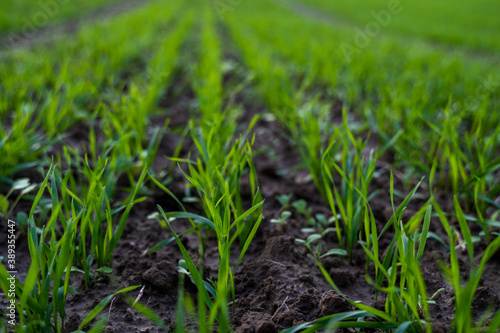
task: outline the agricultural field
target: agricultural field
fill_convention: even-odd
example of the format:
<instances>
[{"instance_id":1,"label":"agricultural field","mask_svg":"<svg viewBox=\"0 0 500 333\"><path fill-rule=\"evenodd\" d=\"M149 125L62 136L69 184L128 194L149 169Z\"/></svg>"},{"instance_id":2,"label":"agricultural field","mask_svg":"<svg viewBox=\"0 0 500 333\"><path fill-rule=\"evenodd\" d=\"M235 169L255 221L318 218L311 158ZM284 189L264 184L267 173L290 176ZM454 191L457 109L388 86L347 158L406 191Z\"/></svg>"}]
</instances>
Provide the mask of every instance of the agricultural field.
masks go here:
<instances>
[{"instance_id":1,"label":"agricultural field","mask_svg":"<svg viewBox=\"0 0 500 333\"><path fill-rule=\"evenodd\" d=\"M491 0L329 0L15 0L0 3L0 332L239 332L243 333L348 332L500 332L500 44L500 2Z\"/></svg>"}]
</instances>

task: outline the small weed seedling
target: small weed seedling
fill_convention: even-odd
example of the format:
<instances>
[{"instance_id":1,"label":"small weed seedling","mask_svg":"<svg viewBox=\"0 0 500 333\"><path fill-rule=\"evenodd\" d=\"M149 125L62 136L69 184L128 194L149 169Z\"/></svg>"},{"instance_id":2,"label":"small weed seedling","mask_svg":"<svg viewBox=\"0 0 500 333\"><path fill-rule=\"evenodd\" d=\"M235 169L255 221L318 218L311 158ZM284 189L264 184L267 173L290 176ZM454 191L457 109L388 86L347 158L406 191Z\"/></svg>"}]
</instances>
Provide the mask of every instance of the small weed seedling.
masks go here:
<instances>
[{"instance_id":1,"label":"small weed seedling","mask_svg":"<svg viewBox=\"0 0 500 333\"><path fill-rule=\"evenodd\" d=\"M290 211L283 211L279 219L271 219L270 222L272 223L279 224L281 228L282 232L284 229L285 223L292 214Z\"/></svg>"}]
</instances>

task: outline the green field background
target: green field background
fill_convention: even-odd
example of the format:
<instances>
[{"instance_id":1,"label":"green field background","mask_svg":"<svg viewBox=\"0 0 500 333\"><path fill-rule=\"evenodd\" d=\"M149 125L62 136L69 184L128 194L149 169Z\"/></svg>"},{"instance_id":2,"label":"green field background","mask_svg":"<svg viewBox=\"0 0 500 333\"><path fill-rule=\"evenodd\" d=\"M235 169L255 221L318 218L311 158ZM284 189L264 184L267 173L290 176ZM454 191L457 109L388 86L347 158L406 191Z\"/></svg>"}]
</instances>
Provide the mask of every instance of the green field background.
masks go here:
<instances>
[{"instance_id":1,"label":"green field background","mask_svg":"<svg viewBox=\"0 0 500 333\"><path fill-rule=\"evenodd\" d=\"M80 16L87 12L97 10L102 6L112 2L117 2L117 0L2 0L0 3L0 34L11 32L19 32L28 25L32 24L37 29Z\"/></svg>"},{"instance_id":2,"label":"green field background","mask_svg":"<svg viewBox=\"0 0 500 333\"><path fill-rule=\"evenodd\" d=\"M493 51L500 50L500 1L486 0L459 0L455 1L447 0L396 0L402 9L400 13L392 16L390 24L383 28L385 31L409 35L435 41L468 46L481 50ZM320 10L330 13L342 19L348 19L361 28L365 27L368 22L373 21L372 11L378 12L386 10L391 0L300 0L304 3L315 6Z\"/></svg>"}]
</instances>

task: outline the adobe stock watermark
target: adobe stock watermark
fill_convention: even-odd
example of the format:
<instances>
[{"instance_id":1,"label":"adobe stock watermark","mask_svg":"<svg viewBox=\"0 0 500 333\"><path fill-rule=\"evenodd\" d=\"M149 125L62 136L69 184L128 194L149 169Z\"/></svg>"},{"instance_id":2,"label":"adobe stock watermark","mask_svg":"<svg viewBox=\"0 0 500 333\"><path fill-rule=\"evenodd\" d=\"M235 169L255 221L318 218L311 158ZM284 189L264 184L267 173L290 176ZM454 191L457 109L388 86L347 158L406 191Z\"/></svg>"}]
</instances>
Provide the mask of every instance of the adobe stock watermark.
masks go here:
<instances>
[{"instance_id":1,"label":"adobe stock watermark","mask_svg":"<svg viewBox=\"0 0 500 333\"><path fill-rule=\"evenodd\" d=\"M241 4L243 0L214 0L212 3L214 9L217 14L221 20L224 20L224 16L227 12L231 12L235 10L235 8Z\"/></svg>"},{"instance_id":2,"label":"adobe stock watermark","mask_svg":"<svg viewBox=\"0 0 500 333\"><path fill-rule=\"evenodd\" d=\"M7 222L7 258L5 267L7 268L7 274L8 276L4 282L8 288L6 292L8 303L6 307L7 323L12 327L17 324L16 319L16 306L17 302L16 297L16 278L17 274L16 257L16 222L9 219Z\"/></svg>"},{"instance_id":3,"label":"adobe stock watermark","mask_svg":"<svg viewBox=\"0 0 500 333\"><path fill-rule=\"evenodd\" d=\"M161 71L155 69L149 66L146 69L146 74L144 79L146 79L143 81L138 83L138 87L144 91L147 92L150 90L160 86L164 85L170 77L170 73L169 72Z\"/></svg>"},{"instance_id":4,"label":"adobe stock watermark","mask_svg":"<svg viewBox=\"0 0 500 333\"><path fill-rule=\"evenodd\" d=\"M35 37L38 30L48 25L51 19L55 17L59 13L61 6L65 5L71 2L73 0L40 0L36 3L39 9L35 13L29 16L24 16L20 19L23 23L19 33L10 32L7 36L7 40L13 48L16 44L23 43L27 43Z\"/></svg>"},{"instance_id":5,"label":"adobe stock watermark","mask_svg":"<svg viewBox=\"0 0 500 333\"><path fill-rule=\"evenodd\" d=\"M400 14L404 8L400 0L389 0L387 4L387 9L383 9L378 11L372 10L369 14L374 18L364 26L364 30L358 27L355 28L355 35L352 44L345 42L340 43L340 48L349 64L352 60L353 53L361 53L361 50L367 47L380 33L383 27L387 27L391 22L394 16Z\"/></svg>"},{"instance_id":6,"label":"adobe stock watermark","mask_svg":"<svg viewBox=\"0 0 500 333\"><path fill-rule=\"evenodd\" d=\"M500 81L496 81L490 76L486 77L480 77L480 84L476 86L472 94L467 97L464 102L464 107L469 111L476 111L480 107L482 102L484 101L485 95L493 93L495 89L500 88Z\"/></svg>"}]
</instances>

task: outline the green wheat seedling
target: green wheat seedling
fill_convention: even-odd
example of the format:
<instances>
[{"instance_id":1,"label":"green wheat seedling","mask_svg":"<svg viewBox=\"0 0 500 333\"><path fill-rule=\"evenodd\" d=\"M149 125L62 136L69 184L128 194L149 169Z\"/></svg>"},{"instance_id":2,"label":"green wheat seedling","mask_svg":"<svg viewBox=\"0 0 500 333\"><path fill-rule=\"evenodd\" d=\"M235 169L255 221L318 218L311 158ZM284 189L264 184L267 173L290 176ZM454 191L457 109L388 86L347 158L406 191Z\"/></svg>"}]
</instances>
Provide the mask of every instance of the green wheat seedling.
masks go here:
<instances>
[{"instance_id":1,"label":"green wheat seedling","mask_svg":"<svg viewBox=\"0 0 500 333\"><path fill-rule=\"evenodd\" d=\"M443 135L440 145L445 146L445 151L448 157L453 156L456 160L455 167L450 169L450 177L453 176L453 185L459 189L454 191L455 195L459 195L465 198L467 207L473 206L477 214L477 222L481 226L489 244L492 240L491 229L491 223L485 217L486 211L488 207L500 208L500 206L493 200L500 192L500 186L494 177L495 173L500 167L500 157L495 157L493 150L495 145L493 140L498 140L500 132L500 128L487 140L476 135L475 140L479 140L480 143L473 143L468 134L466 136L466 143L465 147L468 152L467 156L473 156L477 157L477 163L475 158L467 158L461 145L454 138L448 139ZM431 171L430 185L431 191L436 181L436 175L439 163L446 157L442 157L441 160L435 159ZM456 134L450 130L449 137ZM453 174L453 170L462 170ZM447 142L452 140L451 147Z\"/></svg>"},{"instance_id":2,"label":"green wheat seedling","mask_svg":"<svg viewBox=\"0 0 500 333\"><path fill-rule=\"evenodd\" d=\"M457 193L460 189L461 185L468 182L469 172L468 168L474 166L472 160L467 157L462 149L457 130L463 116L459 113L454 112L451 109L451 101L444 111L444 120L442 124L442 128L429 124L433 130L439 134L439 140L436 140L434 145L430 151L431 156L434 155L432 160L433 164L440 166L438 184L443 185L451 184L451 189L453 193ZM444 170L444 166L448 166L449 170Z\"/></svg>"},{"instance_id":3,"label":"green wheat seedling","mask_svg":"<svg viewBox=\"0 0 500 333\"><path fill-rule=\"evenodd\" d=\"M297 120L295 113L297 111L294 90L294 86L287 74L288 67L272 59L273 51L271 45L259 43L257 36L249 29L243 29L237 20L233 17L227 21L233 38L240 49L243 57L249 68L255 75L258 82L258 89L269 108L279 121L287 127L292 127L295 129ZM291 133L296 132L291 129Z\"/></svg>"},{"instance_id":4,"label":"green wheat seedling","mask_svg":"<svg viewBox=\"0 0 500 333\"><path fill-rule=\"evenodd\" d=\"M189 294L186 293L183 286L184 279L186 275L190 277L193 282L193 280L189 273L185 262L181 261L179 267L179 281L178 296L175 321L175 333L181 333L190 331L186 326L186 321L185 314L187 314L189 319L197 325L199 332L207 332L207 325L206 310L204 305L201 291L198 292L198 307L199 311L197 311L193 301ZM230 327L230 322L227 322L228 318L219 317L218 321L225 320L220 326L225 328ZM215 296L215 291L211 286L206 284L206 286L212 296Z\"/></svg>"},{"instance_id":5,"label":"green wheat seedling","mask_svg":"<svg viewBox=\"0 0 500 333\"><path fill-rule=\"evenodd\" d=\"M327 316L311 322L292 327L284 332L313 332L328 328L368 328L399 332L419 332L424 331L431 332L429 304L433 303L433 298L442 290L438 290L428 299L425 283L419 265L421 259L423 255L429 230L432 206L428 202L405 226L401 221L401 216L417 189L418 184L403 201L387 224L382 233L392 226L395 231L394 237L381 263L379 254L375 220L367 201L363 196L361 190L353 186L363 200L366 209L364 219L372 229L367 229L369 233L374 232L367 241L359 241L367 256L367 263L373 262L375 267L375 280L369 277L367 269L367 281L375 287L377 293L382 292L387 294L384 312L356 301L349 300L351 304L360 309L355 311ZM321 235L312 235L306 240L301 241L317 258L321 258L321 247L312 248L312 243L321 238ZM335 284L319 260L315 261L326 279L335 291L346 297ZM346 254L345 250L333 249L323 255L338 254ZM393 183L391 174L391 198L393 198ZM369 317L377 318L376 321L365 321ZM418 230L423 219L422 231ZM360 318L356 321L348 320L353 318Z\"/></svg>"},{"instance_id":6,"label":"green wheat seedling","mask_svg":"<svg viewBox=\"0 0 500 333\"><path fill-rule=\"evenodd\" d=\"M165 213L162 208L158 205L159 210L172 232L185 260L186 267L185 271L189 273L189 275L198 288L199 299L206 304L200 303L198 310L202 316L205 306L209 308L207 327L201 325L205 325L206 319L200 316L200 331L205 332L210 332L217 318L219 330L224 331L228 329L229 319L229 315L227 305L227 300L229 296L235 297L234 288L233 272L237 267L231 268L229 263L231 247L236 240L241 239L240 235L243 229L237 227L258 210L261 209L263 202L256 204L233 221L231 211L233 207L230 201L231 195L228 184L226 181L224 195L214 202L211 198L204 198L205 202L215 218L213 222L205 218L192 214L186 215L186 213ZM202 266L197 268L190 256L169 222L171 217L176 218L182 218L189 217L196 221L200 221L209 227L209 231L215 232L217 238L217 242L219 257L219 267L218 278L212 289L203 279L201 274ZM236 265L242 261L243 257L251 242L262 220L262 214L253 226L246 238ZM215 301L211 300L210 294L215 297Z\"/></svg>"},{"instance_id":7,"label":"green wheat seedling","mask_svg":"<svg viewBox=\"0 0 500 333\"><path fill-rule=\"evenodd\" d=\"M242 221L235 225L240 235L239 243L241 248L244 246L245 240L261 214L262 210L261 206L262 198L258 186L256 170L252 160L252 155L251 143L247 142L242 138L235 141L232 148L225 157L223 161L218 161L207 156L203 152L210 151L210 143L217 140L215 136L210 136L210 141L207 150L203 149L207 147L199 141L197 147L201 148L201 155L205 158L198 159L196 163L188 161L189 174L184 174L193 188L195 188L201 198L202 205L207 218L214 221L221 219L220 213L219 213L211 207L216 203L223 199L228 201L228 207L235 220ZM241 178L248 172L252 198L252 206L259 206L258 210L247 219L243 221L239 218L244 214L243 202L240 190ZM226 187L229 192L230 193L226 193Z\"/></svg>"},{"instance_id":8,"label":"green wheat seedling","mask_svg":"<svg viewBox=\"0 0 500 333\"><path fill-rule=\"evenodd\" d=\"M379 247L378 243L382 235L386 233L390 228L394 228L395 232L401 229L399 222L404 212L420 186L422 180L415 186L403 200L396 210L394 207L394 178L391 170L390 179L390 192L391 206L394 213L378 234L375 221L375 219L370 207L367 207L370 213L369 215L365 213L365 232L370 229L370 233L366 235L365 241L360 241L367 255L367 277L368 275L368 268L371 261L374 257L378 261L380 257ZM405 225L404 232L408 234L414 233L414 242L422 240L419 244L419 250L416 256L418 262L420 262L429 232L430 214L428 206L423 206ZM391 265L392 255L397 238L393 238L393 241L389 247L382 263L383 268L387 271ZM375 298L377 299L379 290L381 287L385 276L379 268L379 265L375 264L375 290L376 288ZM419 227L422 222L422 218L425 214L422 230L422 234L418 234Z\"/></svg>"},{"instance_id":9,"label":"green wheat seedling","mask_svg":"<svg viewBox=\"0 0 500 333\"><path fill-rule=\"evenodd\" d=\"M210 197L213 201L216 198L221 198L224 191L224 183L228 182L231 193L230 202L236 219L243 213L243 202L240 190L241 178L248 173L249 180L252 198L252 205L256 204L262 200L258 186L256 170L252 160L253 155L252 146L255 137L252 138L252 142L247 142L245 138L256 122L257 118L254 118L250 124L245 134L237 139L231 139L228 143L233 144L225 151L225 155L221 155L221 137L216 134L217 127L212 128L207 137L194 134L193 137L195 144L201 157L195 162L184 160L178 160L184 162L188 162L189 173L186 177L192 186L197 190L200 197ZM238 228L245 228L241 235L240 246L243 246L243 239L246 238L262 209L252 216L249 223L238 225ZM206 204L205 200L201 200L207 217L212 220L216 218Z\"/></svg>"},{"instance_id":10,"label":"green wheat seedling","mask_svg":"<svg viewBox=\"0 0 500 333\"><path fill-rule=\"evenodd\" d=\"M372 281L367 275L367 280L376 287L377 291L381 291L387 294L385 308L386 313L401 327L413 332L419 332L424 330L424 323L426 332L431 332L430 315L428 304L432 299L428 299L425 283L419 265L425 247L430 221L432 205L428 204L426 209L424 223L421 234L418 229L411 234L401 222L394 224L395 235L382 263L377 256L376 258L369 249L363 245L365 252L381 273L376 281ZM373 309L361 304L354 303L359 308L377 314ZM387 280L387 287L382 286L382 280ZM401 221L401 215L394 221ZM424 318L419 314L423 313Z\"/></svg>"},{"instance_id":11,"label":"green wheat seedling","mask_svg":"<svg viewBox=\"0 0 500 333\"><path fill-rule=\"evenodd\" d=\"M12 113L12 128L6 128L4 123L0 121L0 147L3 157L0 163L0 182L5 183L11 183L15 180L11 178L16 173L35 166L39 164L39 159L45 151L53 142L46 137L43 133L30 123L30 119L34 116L36 109L36 104L32 101L29 105L28 103L18 105Z\"/></svg>"},{"instance_id":12,"label":"green wheat seedling","mask_svg":"<svg viewBox=\"0 0 500 333\"><path fill-rule=\"evenodd\" d=\"M201 48L199 50L199 61L195 69L194 78L195 76L194 89L197 93L202 120L200 126L205 135L210 129L211 124L221 120L219 116L222 109L222 78L220 48L218 37L215 28L215 22L212 11L208 6L204 6L202 13L202 27L200 39Z\"/></svg>"},{"instance_id":13,"label":"green wheat seedling","mask_svg":"<svg viewBox=\"0 0 500 333\"><path fill-rule=\"evenodd\" d=\"M495 153L498 149L500 137L500 127L498 127L494 133L488 137L480 132L480 125L475 133L470 134L466 133L465 142L466 140L465 149L466 156L475 156L475 159L471 159L467 166L470 170L470 176L464 183L460 192L465 192L468 203L473 202L472 204L475 208L478 217L478 221L482 228L489 243L491 240L491 233L490 228L487 224L485 215L488 207L494 207L498 210L500 206L495 202L495 198L500 194L500 185L495 174L500 168L500 157Z\"/></svg>"},{"instance_id":14,"label":"green wheat seedling","mask_svg":"<svg viewBox=\"0 0 500 333\"><path fill-rule=\"evenodd\" d=\"M491 126L485 115L488 103L487 99L471 119L467 109L457 109L457 102L450 99L440 115L441 121L437 124L433 115L424 115L417 118L408 119L407 128L399 130L396 134L398 140L390 140L390 146L402 157L422 173L436 173L436 177L431 185L450 190L453 194L461 194L465 196L469 208L474 206L479 216L484 215L493 195L499 192L499 185L493 174L500 168L500 161L496 152L500 144L499 139L499 128ZM387 142L394 132L385 132L381 129L381 135ZM381 117L387 117L383 113Z\"/></svg>"},{"instance_id":15,"label":"green wheat seedling","mask_svg":"<svg viewBox=\"0 0 500 333\"><path fill-rule=\"evenodd\" d=\"M358 302L350 302L356 307L369 313L374 317L378 318L383 322L378 322L373 326L370 322L366 322L340 324L334 321L330 323L325 317L320 320L322 326L314 326L318 328L324 327L376 327L381 324L388 330L397 328L400 332L405 331L419 332L425 329L427 332L431 332L430 323L430 314L428 305L440 290L436 291L429 299L427 295L427 291L419 265L421 259L423 255L429 229L432 208L429 202L405 226L401 221L401 216L416 190L416 187L405 199L388 223L385 229L390 225L394 227L395 235L381 263L375 221L370 208L365 200L366 207L365 220L372 229L373 235L367 238L368 242L360 242L367 256L367 264L373 262L375 267L375 280L368 276L368 264L366 280L375 287L377 296L379 292L386 293L385 311L381 311ZM318 264L328 282L336 291L338 289L325 270ZM424 219L421 233L418 227L422 221L422 214ZM393 191L392 178L391 178L391 199ZM420 318L422 313L425 318ZM357 190L361 196L361 191Z\"/></svg>"},{"instance_id":16,"label":"green wheat seedling","mask_svg":"<svg viewBox=\"0 0 500 333\"><path fill-rule=\"evenodd\" d=\"M500 237L497 237L491 241L481 257L479 264L475 264L473 241L472 236L464 215L457 198L455 196L454 201L455 211L459 224L460 231L463 236L463 241L467 250L471 267L468 280L462 281L460 274L460 265L456 249L458 237L456 230L450 224L444 213L435 200L432 203L440 220L448 235L450 243L449 245L450 259L449 265L441 262L441 268L444 276L452 286L455 294L455 312L452 327L454 332L462 332L481 331L484 329L488 332L495 332L500 326L500 313L495 316L486 328L474 326L472 312L472 303L473 299L486 265L491 256L500 248Z\"/></svg>"},{"instance_id":17,"label":"green wheat seedling","mask_svg":"<svg viewBox=\"0 0 500 333\"><path fill-rule=\"evenodd\" d=\"M323 182L322 161L322 157L326 149L328 138L331 138L335 127L330 121L330 109L329 105L318 106L316 102L313 101L306 104L299 110L297 110L297 121L296 130L292 132L293 139L300 152L303 161L306 165L315 184L322 197L326 200L327 196L325 187Z\"/></svg>"},{"instance_id":18,"label":"green wheat seedling","mask_svg":"<svg viewBox=\"0 0 500 333\"><path fill-rule=\"evenodd\" d=\"M199 247L199 253L201 258L205 257L204 256L206 244L206 238L202 236L201 229L205 228L210 225L197 223L198 219L193 219L196 215L192 216L186 209L184 205L165 185L161 183L150 174L149 173L149 177L153 182L159 188L174 200L182 210L184 214L181 216L188 219L192 227L183 232L179 236L193 232L195 232L200 242ZM145 254L149 254L169 244L175 240L175 237L171 237L158 243L148 250ZM160 220L160 224L165 227L168 225L162 220ZM156 216L156 212L154 215Z\"/></svg>"},{"instance_id":19,"label":"green wheat seedling","mask_svg":"<svg viewBox=\"0 0 500 333\"><path fill-rule=\"evenodd\" d=\"M200 37L199 62L193 71L193 87L196 93L199 104L199 119L195 122L190 122L191 134L203 161L208 165L223 165L225 159L235 145L234 140L236 133L240 113L238 108L230 106L223 110L222 89L222 66L220 44L215 28L215 23L212 10L205 6L203 9L202 32ZM248 125L242 137L247 137L258 118L254 118Z\"/></svg>"},{"instance_id":20,"label":"green wheat seedling","mask_svg":"<svg viewBox=\"0 0 500 333\"><path fill-rule=\"evenodd\" d=\"M451 184L451 189L454 194L464 193L469 205L475 203L477 212L481 219L486 210L488 201L499 191L499 185L494 176L495 171L500 168L500 159L496 153L500 142L500 128L490 128L484 115L484 107L477 113L472 126L462 132L456 130L464 126L466 112L457 112L449 106L444 110L444 120L441 128L428 124L440 136L430 153L435 155L432 161L432 167L438 169L439 175L436 179L439 185ZM443 166L447 166L448 170L443 170Z\"/></svg>"},{"instance_id":21,"label":"green wheat seedling","mask_svg":"<svg viewBox=\"0 0 500 333\"><path fill-rule=\"evenodd\" d=\"M252 161L251 143L242 138L233 141L233 145L223 160L219 160L220 152L211 159L212 143L218 147L220 138L212 129L207 138L202 133L195 137L195 144L201 157L196 162L179 159L172 160L188 163L189 173L184 173L186 178L199 195L206 218L184 212L172 213L166 213L159 207L161 213L172 232L177 243L183 255L186 266L185 270L197 286L203 304L199 304L198 311L207 306L209 311L207 326L200 326L200 331L210 330L217 318L220 331L224 331L229 322L227 300L229 296L235 297L234 290L233 272L236 267L230 267L229 262L231 249L235 241L239 242L240 254L237 264L242 261L244 254L248 248L262 220L262 207L263 203L257 183L256 171ZM201 276L202 267L196 267L171 225L169 218L191 218L192 222L201 221L207 228L203 245L211 232L215 232L219 256L219 271L217 280L211 288ZM240 190L241 177L248 172L252 197L252 207L244 211ZM202 248L200 262L202 266L204 252ZM198 232L198 227L191 230ZM200 325L207 320L200 320ZM210 295L216 299L212 302Z\"/></svg>"},{"instance_id":22,"label":"green wheat seedling","mask_svg":"<svg viewBox=\"0 0 500 333\"><path fill-rule=\"evenodd\" d=\"M87 198L89 186L88 179L93 178L90 166L96 170L104 170L101 176L101 182L106 185L106 192L109 197L114 197L117 187L118 177L125 176L130 184L134 184L136 178L142 171L149 161L152 163L157 154L162 137L167 131L169 120L167 119L163 126L155 128L149 141L146 147L142 148L141 153L131 148L130 141L135 135L135 130L131 130L118 137L109 137L102 142L98 143L96 137L95 130L91 127L89 135L89 143L88 147L71 148L70 146L63 146L63 156L57 156L59 163L63 162L67 165L76 169L77 173L65 173L64 178L65 184L76 194L81 194L81 198ZM84 177L75 177L75 175L84 175Z\"/></svg>"},{"instance_id":23,"label":"green wheat seedling","mask_svg":"<svg viewBox=\"0 0 500 333\"><path fill-rule=\"evenodd\" d=\"M20 302L15 304L19 319L19 324L15 328L16 332L62 332L64 328L64 321L66 314L66 305L67 293L78 293L70 284L70 280L77 249L75 245L79 226L86 211L81 209L78 213L73 200L71 207L71 215L63 221L58 221L61 216L62 203L58 199L57 193L54 189L55 167L51 166L35 198L29 215L28 242L31 263L24 284L16 279L16 297ZM49 188L49 179L52 179L52 189L51 194L53 205L47 221L40 227L36 226L34 217L36 209L42 198L44 191ZM80 329L97 315L112 298L108 297L101 302L85 319ZM7 293L8 288L6 282L10 275L4 266L0 264L0 274L2 278L1 287ZM64 228L61 232L58 227L59 222L64 223ZM133 290L132 286L116 293Z\"/></svg>"},{"instance_id":24,"label":"green wheat seedling","mask_svg":"<svg viewBox=\"0 0 500 333\"><path fill-rule=\"evenodd\" d=\"M120 158L111 152L109 159L99 159L93 163L97 164L93 170L87 156L80 161L76 155L72 155L66 154L68 166L74 165L77 172L67 172L63 175L56 169L50 176L50 185L48 189L53 199L41 207L60 207L57 213L60 223L51 220L47 225L58 231L66 231L70 215L81 214L77 229L77 235L75 239L74 269L84 275L87 288L91 279L97 278L93 270L100 275L111 272L113 253L123 233L130 212L134 205L146 199L146 197L138 197L138 194L147 174L146 166L142 171L137 181L133 181L133 186L128 195L118 206L111 207L110 197L114 194L114 185L116 175L120 173L118 167ZM47 209L42 208L42 218ZM96 267L92 267L95 262Z\"/></svg>"},{"instance_id":25,"label":"green wheat seedling","mask_svg":"<svg viewBox=\"0 0 500 333\"><path fill-rule=\"evenodd\" d=\"M353 249L358 240L358 233L365 225L365 231L372 229L368 224L369 210L367 205L374 193L369 193L369 186L374 174L377 155L372 153L366 158L362 155L367 143L355 139L347 124L347 116L344 108L344 125L342 135L337 134L336 138L343 138L339 146L333 137L328 147L323 154L321 161L322 181L322 187L335 220L335 228L340 246L347 250L349 262L350 262ZM341 176L340 188L335 183L333 169ZM335 160L335 153L341 155L339 165ZM370 236L368 232L366 241L370 243Z\"/></svg>"},{"instance_id":26,"label":"green wheat seedling","mask_svg":"<svg viewBox=\"0 0 500 333\"><path fill-rule=\"evenodd\" d=\"M75 291L69 284L69 277L74 254L74 242L77 226L82 214L73 215L62 237L57 239L54 227L61 205L53 206L53 213L47 224L47 233L44 226L39 236L33 218L34 211L47 186L49 178L53 173L53 166L51 165L34 201L29 217L28 241L31 263L24 285L16 279L16 294L20 302L15 306L20 316L19 331L38 332L60 332L64 322L66 296L69 290ZM1 264L0 269L2 277L2 287L7 294L6 278L10 276L5 267ZM60 297L55 297L50 301L51 288L59 293ZM51 236L49 243L45 243L44 237L50 231Z\"/></svg>"},{"instance_id":27,"label":"green wheat seedling","mask_svg":"<svg viewBox=\"0 0 500 333\"><path fill-rule=\"evenodd\" d=\"M320 318L316 320L297 325L293 327L283 330L282 333L298 333L296 332L310 333L325 330L335 330L339 328L362 329L372 329L382 331L387 331L396 329L398 326L392 322L374 321L365 321L366 318L379 318L368 311L357 310L355 311L334 314ZM406 327L402 327L401 333L405 331Z\"/></svg>"},{"instance_id":28,"label":"green wheat seedling","mask_svg":"<svg viewBox=\"0 0 500 333\"><path fill-rule=\"evenodd\" d=\"M16 306L19 319L19 324L16 331L23 332L61 332L64 322L66 297L68 292L77 293L69 284L69 280L74 253L74 243L76 226L81 217L81 213L71 221L66 232L58 240L54 231L46 244L43 238L44 228L41 236L37 236L37 229L34 223L30 223L28 238L30 249L30 257L31 265L24 283L16 280L16 295L20 302ZM5 267L1 264L0 271L3 282L10 276ZM53 294L57 294L57 297L49 298ZM6 285L1 287L7 292ZM53 218L57 217L57 209Z\"/></svg>"},{"instance_id":29,"label":"green wheat seedling","mask_svg":"<svg viewBox=\"0 0 500 333\"><path fill-rule=\"evenodd\" d=\"M374 282L367 274L367 281L375 287L377 292L381 291L387 294L384 312L358 302L349 301L365 313L360 320L353 322L340 322L334 319L336 315L325 317L300 328L308 328L307 332L312 332L324 328L346 327L359 328L382 328L387 331L404 332L402 331L417 332L426 331L431 333L429 304L439 291L434 294L431 298L427 299L427 291L419 265L424 249L429 226L432 207L428 203L426 211L423 228L421 233L417 230L409 235L402 223L394 225L396 233L383 262L379 262L377 251L370 250L366 245L362 244L367 256L375 265L375 269L379 275ZM342 295L322 266L318 264L330 285ZM337 315L343 319L360 312L354 311ZM367 317L374 317L382 321L363 321ZM384 280L388 281L385 287L381 284ZM419 314L423 312L424 318Z\"/></svg>"},{"instance_id":30,"label":"green wheat seedling","mask_svg":"<svg viewBox=\"0 0 500 333\"><path fill-rule=\"evenodd\" d=\"M81 206L82 211L85 213L80 224L78 248L76 258L83 268L86 286L91 276L91 270L94 260L97 266L97 272L109 272L111 266L114 250L123 233L130 212L134 205L146 199L146 197L136 198L140 188L146 176L146 167L136 183L133 191L119 208L112 209L104 185L99 181L104 169L98 174L91 172L92 177L89 181L89 190L87 198L83 201L73 197ZM86 244L87 234L91 240L90 251L87 251ZM119 219L112 216L117 216L120 211L122 216Z\"/></svg>"},{"instance_id":31,"label":"green wheat seedling","mask_svg":"<svg viewBox=\"0 0 500 333\"><path fill-rule=\"evenodd\" d=\"M121 289L113 294L109 295L100 301L87 315L79 326L77 331L82 331L85 326L87 325L98 316L100 312L102 312L109 302L110 302L118 295L134 290L141 286L137 285L136 286L132 286ZM106 320L106 318L102 318L98 320L95 326L87 332L96 331L100 331L98 328L103 326L102 322Z\"/></svg>"},{"instance_id":32,"label":"green wheat seedling","mask_svg":"<svg viewBox=\"0 0 500 333\"><path fill-rule=\"evenodd\" d=\"M122 142L124 137L129 137L123 148L128 157L134 155L138 158L137 167L141 168L145 165L151 165L155 157L161 138L165 132L168 125L168 119L162 127L158 128L151 134L152 138L147 145L145 142L150 124L149 116L156 108L157 101L171 82L171 74L179 57L179 50L192 25L193 15L188 13L176 23L176 29L165 37L147 64L147 71L138 75L132 79L129 85L129 93L124 97L115 101L111 107L102 104L100 112L103 121L108 127L105 133L111 139L118 137ZM116 113L112 110L123 110Z\"/></svg>"}]
</instances>

